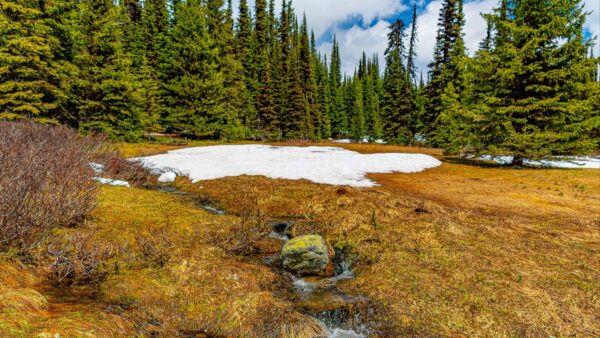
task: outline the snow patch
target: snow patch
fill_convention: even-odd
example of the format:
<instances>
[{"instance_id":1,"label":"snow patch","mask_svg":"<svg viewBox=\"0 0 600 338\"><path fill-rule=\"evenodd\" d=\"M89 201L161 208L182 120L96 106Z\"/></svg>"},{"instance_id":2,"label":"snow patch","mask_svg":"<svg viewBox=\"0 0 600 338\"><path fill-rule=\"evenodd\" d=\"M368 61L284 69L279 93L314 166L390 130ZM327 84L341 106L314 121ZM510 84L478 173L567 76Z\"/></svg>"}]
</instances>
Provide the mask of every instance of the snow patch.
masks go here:
<instances>
[{"instance_id":1,"label":"snow patch","mask_svg":"<svg viewBox=\"0 0 600 338\"><path fill-rule=\"evenodd\" d=\"M414 173L441 165L440 161L428 155L395 153L363 154L337 147L279 147L263 145L225 145L219 146L200 147L181 149L162 154L138 159L145 165L152 169L174 168L179 172L189 176L193 182L243 175L264 176L275 179L306 179L317 183L358 187L372 187L378 185L366 177L366 173L389 173L393 172Z\"/></svg>"},{"instance_id":2,"label":"snow patch","mask_svg":"<svg viewBox=\"0 0 600 338\"><path fill-rule=\"evenodd\" d=\"M94 180L102 184L110 185L115 186L130 187L129 183L127 181L115 180L112 179L95 177Z\"/></svg>"},{"instance_id":3,"label":"snow patch","mask_svg":"<svg viewBox=\"0 0 600 338\"><path fill-rule=\"evenodd\" d=\"M163 183L170 183L175 182L177 176L175 172L170 171L161 174L158 179L158 182Z\"/></svg>"},{"instance_id":4,"label":"snow patch","mask_svg":"<svg viewBox=\"0 0 600 338\"><path fill-rule=\"evenodd\" d=\"M350 139L339 139L337 140L333 140L333 143L344 144L350 144L354 141Z\"/></svg>"},{"instance_id":5,"label":"snow patch","mask_svg":"<svg viewBox=\"0 0 600 338\"><path fill-rule=\"evenodd\" d=\"M97 163L93 162L92 161L89 165L93 171L97 174L100 174L104 172L105 168L106 167L102 164Z\"/></svg>"},{"instance_id":6,"label":"snow patch","mask_svg":"<svg viewBox=\"0 0 600 338\"><path fill-rule=\"evenodd\" d=\"M544 167L571 169L600 169L600 158L590 157L575 157L573 158L547 160L524 160L524 164L533 166ZM498 156L484 155L477 157L477 159L487 161L493 161L500 164L511 164L513 160L513 156ZM469 157L473 159L473 156Z\"/></svg>"}]
</instances>

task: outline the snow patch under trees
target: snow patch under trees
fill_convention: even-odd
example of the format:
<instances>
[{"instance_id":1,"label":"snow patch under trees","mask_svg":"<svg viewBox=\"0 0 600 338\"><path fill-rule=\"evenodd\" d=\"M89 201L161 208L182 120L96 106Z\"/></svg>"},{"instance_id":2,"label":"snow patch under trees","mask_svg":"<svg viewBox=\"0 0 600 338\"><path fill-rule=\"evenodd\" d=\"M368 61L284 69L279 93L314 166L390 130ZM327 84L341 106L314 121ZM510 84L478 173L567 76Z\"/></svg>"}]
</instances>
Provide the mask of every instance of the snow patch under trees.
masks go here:
<instances>
[{"instance_id":1,"label":"snow patch under trees","mask_svg":"<svg viewBox=\"0 0 600 338\"><path fill-rule=\"evenodd\" d=\"M366 173L389 173L393 172L414 173L439 166L441 162L433 157L421 154L388 153L370 154L363 154L336 147L282 147L262 145L224 145L218 146L200 147L181 149L162 154L138 159L146 166L153 169L173 168L187 175L195 182L241 175L264 176L275 179L305 179L318 183L359 187L372 187L378 185L366 177Z\"/></svg>"}]
</instances>

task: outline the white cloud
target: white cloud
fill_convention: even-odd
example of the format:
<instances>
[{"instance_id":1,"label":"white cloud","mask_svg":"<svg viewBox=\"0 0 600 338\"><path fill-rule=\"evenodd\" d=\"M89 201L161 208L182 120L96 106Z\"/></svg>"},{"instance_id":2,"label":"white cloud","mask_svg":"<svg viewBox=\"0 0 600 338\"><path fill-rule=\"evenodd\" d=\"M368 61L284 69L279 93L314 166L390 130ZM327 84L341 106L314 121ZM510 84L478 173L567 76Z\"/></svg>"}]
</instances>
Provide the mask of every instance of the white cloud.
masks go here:
<instances>
[{"instance_id":1,"label":"white cloud","mask_svg":"<svg viewBox=\"0 0 600 338\"><path fill-rule=\"evenodd\" d=\"M309 26L313 28L318 39L326 32L332 32L336 34L339 41L343 67L343 71L349 74L353 73L364 50L370 56L377 52L383 65L383 55L387 42L387 27L389 23L383 19L403 12L409 9L413 0L295 0L294 5L296 12L300 17L305 12L308 19ZM417 64L426 74L427 64L431 63L434 48L439 12L442 0L427 1L419 0L418 5L426 4L424 9L419 11L418 20L418 49ZM481 40L486 35L486 23L480 14L491 12L500 0L466 0L464 7L466 24L464 28L466 47L470 53L476 51ZM593 35L600 36L600 0L585 0L584 5L586 10L592 12L585 25L585 29ZM347 20L361 16L365 25L355 24L348 28L343 25ZM324 41L319 47L322 53L331 54L331 41ZM600 55L600 45L597 40L596 49L596 56ZM277 14L281 8L281 0L277 0ZM249 7L254 8L254 0L249 0ZM240 0L235 0L234 5L236 9Z\"/></svg>"},{"instance_id":2,"label":"white cloud","mask_svg":"<svg viewBox=\"0 0 600 338\"><path fill-rule=\"evenodd\" d=\"M314 30L316 35L320 36L328 30L333 28L352 17L361 16L365 22L369 23L378 18L390 16L405 10L408 8L403 2L403 0L295 0L293 3L296 13L300 18L304 12L306 14L310 25ZM281 0L276 0L278 14L281 9ZM249 6L254 9L254 0L248 0ZM233 3L235 9L239 6L239 0L235 0Z\"/></svg>"},{"instance_id":3,"label":"white cloud","mask_svg":"<svg viewBox=\"0 0 600 338\"><path fill-rule=\"evenodd\" d=\"M600 56L600 5L600 1L596 0L586 0L584 6L585 10L592 13L588 17L584 28L594 36L596 36L595 47L595 56Z\"/></svg>"},{"instance_id":4,"label":"white cloud","mask_svg":"<svg viewBox=\"0 0 600 338\"><path fill-rule=\"evenodd\" d=\"M334 30L340 46L340 52L342 60L342 72L352 75L364 51L370 58L374 53L379 53L380 64L383 64L384 54L387 43L387 36L389 23L380 19L374 26L365 28L357 25L355 25L349 29L345 30L338 29ZM328 42L321 45L319 49L322 53L331 54L332 43Z\"/></svg>"}]
</instances>

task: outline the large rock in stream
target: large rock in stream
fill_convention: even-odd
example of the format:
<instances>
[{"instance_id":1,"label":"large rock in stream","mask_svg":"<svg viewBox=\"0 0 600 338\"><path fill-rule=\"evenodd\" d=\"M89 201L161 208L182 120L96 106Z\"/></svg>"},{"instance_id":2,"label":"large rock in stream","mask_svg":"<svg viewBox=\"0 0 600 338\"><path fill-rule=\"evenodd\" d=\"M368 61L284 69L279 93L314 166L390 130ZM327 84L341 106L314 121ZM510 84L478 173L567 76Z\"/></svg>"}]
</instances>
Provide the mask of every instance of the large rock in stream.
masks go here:
<instances>
[{"instance_id":1,"label":"large rock in stream","mask_svg":"<svg viewBox=\"0 0 600 338\"><path fill-rule=\"evenodd\" d=\"M335 252L321 236L315 235L308 235L294 238L288 241L284 246L282 250L281 257L282 263L284 268L301 276L329 276L333 275L333 259Z\"/></svg>"}]
</instances>

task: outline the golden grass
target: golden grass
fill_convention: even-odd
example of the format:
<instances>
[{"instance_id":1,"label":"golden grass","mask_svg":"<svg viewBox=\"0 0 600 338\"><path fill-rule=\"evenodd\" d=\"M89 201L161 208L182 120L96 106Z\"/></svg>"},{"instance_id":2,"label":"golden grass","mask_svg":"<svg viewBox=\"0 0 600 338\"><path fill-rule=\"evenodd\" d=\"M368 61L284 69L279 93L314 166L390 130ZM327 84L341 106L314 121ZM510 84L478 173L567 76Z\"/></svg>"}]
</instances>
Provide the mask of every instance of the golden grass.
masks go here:
<instances>
[{"instance_id":1,"label":"golden grass","mask_svg":"<svg viewBox=\"0 0 600 338\"><path fill-rule=\"evenodd\" d=\"M44 294L46 287L41 285L42 279L33 271L26 268L16 261L4 260L0 262L0 337L102 337L132 335L132 326L117 316L104 313L97 304L87 305L79 299L67 302L63 299L58 299L52 295Z\"/></svg>"},{"instance_id":2,"label":"golden grass","mask_svg":"<svg viewBox=\"0 0 600 338\"><path fill-rule=\"evenodd\" d=\"M283 330L295 337L313 337L315 330L320 330L318 323L313 319L295 311L290 303L277 299L272 293L277 277L268 267L242 260L211 244L210 239L222 232L227 232L239 222L239 218L212 215L200 208L184 203L176 197L145 190L107 187L103 189L99 208L93 213L94 219L89 229L102 241L109 240L115 246L129 250L121 250L120 271L112 275L100 287L100 297L103 302L117 306L125 306L123 314L138 323L155 322L156 325L144 324L142 332L171 336L179 332L202 333L217 336L254 337L273 335L283 336ZM162 268L145 264L136 241L136 237L156 234L157 227L167 234L170 258Z\"/></svg>"},{"instance_id":3,"label":"golden grass","mask_svg":"<svg viewBox=\"0 0 600 338\"><path fill-rule=\"evenodd\" d=\"M368 296L374 303L382 325L382 336L600 336L600 173L593 170L516 169L473 165L445 157L443 166L417 174L379 174L370 176L383 186L370 189L329 186L303 181L273 180L262 177L233 177L193 184L187 180L178 178L178 188L215 200L232 216L215 216L176 197L148 190L102 187L99 206L84 227L56 230L51 237L56 241L74 234L91 236L95 244L111 248L113 254L105 267L109 275L99 286L98 298L88 297L77 303L77 295L61 296L43 286L41 275L12 261L0 261L0 336L36 336L41 333L65 336L172 336L177 334L246 337L314 337L322 333L317 321L298 312L293 305L277 296L280 280L268 267L230 253L232 244L221 241L240 231L240 224L253 212L275 218L291 216L301 218L294 230L296 235L321 234L338 249L345 249L356 261L357 279L345 281L339 286L349 292ZM327 144L361 152L423 152L442 158L439 150L377 145ZM150 155L178 148L164 145L127 145L119 146L130 157ZM259 239L255 248L266 253L278 250L278 244ZM264 231L260 224L248 223L247 236ZM315 145L303 143L287 143L278 145Z\"/></svg>"},{"instance_id":4,"label":"golden grass","mask_svg":"<svg viewBox=\"0 0 600 338\"><path fill-rule=\"evenodd\" d=\"M298 234L321 233L338 248L347 248L360 257L357 278L342 285L349 291L367 295L380 306L390 335L466 336L599 336L600 329L600 175L593 170L516 169L462 164L448 158L441 167L418 174L392 174L370 175L383 186L371 189L346 188L315 184L307 181L272 180L261 177L235 177L197 183L179 182L182 189L215 198L230 212L242 213L242 200L255 200L263 213L272 217L301 216L307 218L297 230ZM369 152L384 146L350 145L353 150Z\"/></svg>"}]
</instances>

